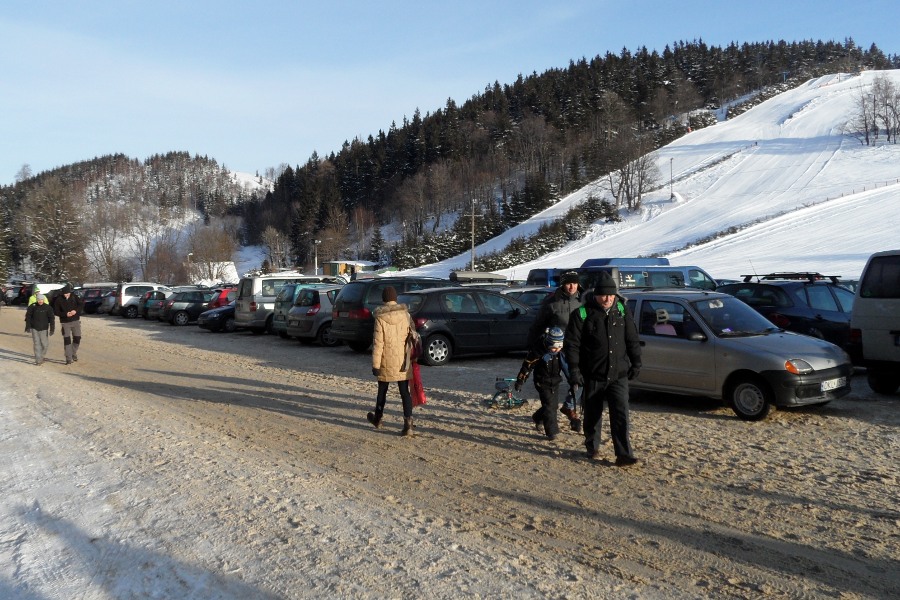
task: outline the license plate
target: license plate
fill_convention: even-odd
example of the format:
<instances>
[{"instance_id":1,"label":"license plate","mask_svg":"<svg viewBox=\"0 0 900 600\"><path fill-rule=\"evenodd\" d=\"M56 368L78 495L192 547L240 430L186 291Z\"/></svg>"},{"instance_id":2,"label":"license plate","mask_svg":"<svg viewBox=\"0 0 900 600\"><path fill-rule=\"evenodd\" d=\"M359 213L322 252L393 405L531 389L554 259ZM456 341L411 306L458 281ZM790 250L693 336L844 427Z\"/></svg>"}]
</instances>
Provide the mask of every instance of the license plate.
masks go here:
<instances>
[{"instance_id":1,"label":"license plate","mask_svg":"<svg viewBox=\"0 0 900 600\"><path fill-rule=\"evenodd\" d=\"M279 321L283 321L285 319L284 315L275 315L274 319Z\"/></svg>"},{"instance_id":2,"label":"license plate","mask_svg":"<svg viewBox=\"0 0 900 600\"><path fill-rule=\"evenodd\" d=\"M349 317L349 312L347 311L340 311L338 316L344 318Z\"/></svg>"},{"instance_id":3,"label":"license plate","mask_svg":"<svg viewBox=\"0 0 900 600\"><path fill-rule=\"evenodd\" d=\"M846 377L841 377L839 378L833 379L822 382L821 387L821 391L824 392L833 390L841 388L846 386L847 381Z\"/></svg>"}]
</instances>

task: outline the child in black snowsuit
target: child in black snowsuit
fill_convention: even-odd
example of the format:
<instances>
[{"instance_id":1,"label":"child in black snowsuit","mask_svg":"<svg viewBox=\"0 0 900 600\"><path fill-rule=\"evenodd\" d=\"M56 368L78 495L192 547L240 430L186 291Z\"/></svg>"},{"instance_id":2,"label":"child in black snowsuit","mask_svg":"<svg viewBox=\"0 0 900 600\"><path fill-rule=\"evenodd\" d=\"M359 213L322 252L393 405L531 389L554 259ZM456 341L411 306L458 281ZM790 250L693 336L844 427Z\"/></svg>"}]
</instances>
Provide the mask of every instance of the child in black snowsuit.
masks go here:
<instances>
[{"instance_id":1,"label":"child in black snowsuit","mask_svg":"<svg viewBox=\"0 0 900 600\"><path fill-rule=\"evenodd\" d=\"M554 327L547 330L528 352L517 376L515 388L519 392L533 369L534 373L534 384L540 398L541 407L531 416L538 432L542 430L550 441L555 440L559 432L558 416L559 404L559 386L565 377L568 381L568 368L562 352L564 333L562 329Z\"/></svg>"}]
</instances>

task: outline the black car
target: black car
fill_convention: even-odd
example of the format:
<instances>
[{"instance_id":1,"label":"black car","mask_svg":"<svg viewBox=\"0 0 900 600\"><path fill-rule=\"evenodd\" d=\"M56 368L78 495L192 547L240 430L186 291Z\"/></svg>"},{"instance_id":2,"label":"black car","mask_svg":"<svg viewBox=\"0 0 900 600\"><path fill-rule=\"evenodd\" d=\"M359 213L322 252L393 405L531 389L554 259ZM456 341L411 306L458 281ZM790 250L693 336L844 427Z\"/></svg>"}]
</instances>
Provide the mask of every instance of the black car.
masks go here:
<instances>
[{"instance_id":1,"label":"black car","mask_svg":"<svg viewBox=\"0 0 900 600\"><path fill-rule=\"evenodd\" d=\"M106 288L83 288L77 292L83 300L83 314L96 314L102 302L103 296L109 290Z\"/></svg>"},{"instance_id":2,"label":"black car","mask_svg":"<svg viewBox=\"0 0 900 600\"><path fill-rule=\"evenodd\" d=\"M420 277L386 277L356 280L346 284L335 299L332 314L331 336L347 344L355 352L364 352L371 346L374 332L373 310L382 304L382 292L387 287L393 287L399 295L405 292L438 287L459 285L447 279Z\"/></svg>"},{"instance_id":3,"label":"black car","mask_svg":"<svg viewBox=\"0 0 900 600\"><path fill-rule=\"evenodd\" d=\"M455 288L439 288L403 293L398 298L398 302L407 305L418 332L422 339L423 350L422 361L431 366L444 365L452 356L480 353L519 351L527 350L528 333L537 313L524 304L503 294L489 290L469 287Z\"/></svg>"},{"instance_id":4,"label":"black car","mask_svg":"<svg viewBox=\"0 0 900 600\"><path fill-rule=\"evenodd\" d=\"M743 282L718 286L717 291L729 294L745 302L774 324L783 329L820 338L846 349L848 345L850 332L850 317L854 299L854 293L840 285L837 277L823 276L817 273L774 273L765 275L745 275Z\"/></svg>"},{"instance_id":5,"label":"black car","mask_svg":"<svg viewBox=\"0 0 900 600\"><path fill-rule=\"evenodd\" d=\"M236 331L235 320L235 301L233 300L227 305L202 312L197 319L197 324L200 328L208 330L212 332L225 332L230 333Z\"/></svg>"},{"instance_id":6,"label":"black car","mask_svg":"<svg viewBox=\"0 0 900 600\"><path fill-rule=\"evenodd\" d=\"M160 320L166 321L173 325L184 325L197 320L200 314L207 310L207 304L215 295L214 290L196 290L190 291L177 292L165 300Z\"/></svg>"}]
</instances>

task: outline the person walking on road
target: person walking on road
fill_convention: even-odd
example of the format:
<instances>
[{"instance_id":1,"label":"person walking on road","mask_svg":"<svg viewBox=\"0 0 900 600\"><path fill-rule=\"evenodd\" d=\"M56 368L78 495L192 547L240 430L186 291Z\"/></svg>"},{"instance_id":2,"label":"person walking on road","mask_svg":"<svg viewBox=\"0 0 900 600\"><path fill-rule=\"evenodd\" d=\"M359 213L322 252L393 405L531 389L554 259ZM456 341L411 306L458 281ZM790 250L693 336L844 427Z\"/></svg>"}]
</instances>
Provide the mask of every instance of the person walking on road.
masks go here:
<instances>
[{"instance_id":1,"label":"person walking on road","mask_svg":"<svg viewBox=\"0 0 900 600\"><path fill-rule=\"evenodd\" d=\"M583 387L585 445L590 459L599 459L599 444L601 437L603 402L608 402L610 426L617 466L628 466L637 463L630 441L629 395L628 381L637 377L641 367L641 350L634 320L623 299L617 295L616 285L611 275L603 271L585 306L572 313L565 336L564 350L570 371L570 382Z\"/></svg>"},{"instance_id":2,"label":"person walking on road","mask_svg":"<svg viewBox=\"0 0 900 600\"><path fill-rule=\"evenodd\" d=\"M560 285L541 305L536 319L529 331L528 342L528 350L538 347L545 332L555 327L566 330L571 314L583 304L580 298L580 281L578 272L573 270L562 273L560 280ZM569 427L576 432L581 432L582 423L577 413L575 389L570 388L570 392L565 398L560 410L569 420ZM543 420L542 412L536 420ZM543 404L539 412L544 409Z\"/></svg>"},{"instance_id":3,"label":"person walking on road","mask_svg":"<svg viewBox=\"0 0 900 600\"><path fill-rule=\"evenodd\" d=\"M543 432L549 441L554 441L559 433L557 410L559 406L559 386L569 373L562 350L564 345L564 331L557 326L547 330L540 340L538 345L528 350L516 379L515 390L519 392L530 374L534 370L534 385L539 395L541 406L531 417L538 432Z\"/></svg>"},{"instance_id":4,"label":"person walking on road","mask_svg":"<svg viewBox=\"0 0 900 600\"><path fill-rule=\"evenodd\" d=\"M42 365L49 347L49 336L52 336L55 330L55 316L53 310L46 302L46 298L42 293L38 293L34 304L27 307L25 318L25 332L32 334L35 362L36 366Z\"/></svg>"},{"instance_id":5,"label":"person walking on road","mask_svg":"<svg viewBox=\"0 0 900 600\"><path fill-rule=\"evenodd\" d=\"M383 305L374 310L375 321L372 360L372 371L378 380L378 388L375 411L367 413L367 420L377 428L381 426L389 383L397 382L403 406L404 424L401 435L408 436L413 435L412 400L409 388L409 382L412 372L407 336L416 329L405 305L397 303L397 293L394 287L388 285L382 292Z\"/></svg>"},{"instance_id":6,"label":"person walking on road","mask_svg":"<svg viewBox=\"0 0 900 600\"><path fill-rule=\"evenodd\" d=\"M68 365L79 360L77 355L81 339L81 329L80 316L83 310L83 301L73 291L71 284L66 283L54 302L54 312L60 321L64 345L65 362Z\"/></svg>"}]
</instances>

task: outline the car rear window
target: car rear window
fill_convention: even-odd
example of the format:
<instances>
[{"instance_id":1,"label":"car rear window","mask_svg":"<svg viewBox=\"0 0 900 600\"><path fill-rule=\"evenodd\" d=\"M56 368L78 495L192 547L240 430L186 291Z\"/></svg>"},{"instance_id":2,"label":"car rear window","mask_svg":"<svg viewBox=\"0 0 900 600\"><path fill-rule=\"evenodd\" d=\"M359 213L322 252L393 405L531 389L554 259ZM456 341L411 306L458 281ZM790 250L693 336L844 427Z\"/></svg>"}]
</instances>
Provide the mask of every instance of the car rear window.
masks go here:
<instances>
[{"instance_id":1,"label":"car rear window","mask_svg":"<svg viewBox=\"0 0 900 600\"><path fill-rule=\"evenodd\" d=\"M366 283L361 282L359 283L349 283L342 288L338 296L341 303L356 304L361 302L367 286Z\"/></svg>"},{"instance_id":2,"label":"car rear window","mask_svg":"<svg viewBox=\"0 0 900 600\"><path fill-rule=\"evenodd\" d=\"M900 298L900 255L872 257L860 285L860 297L867 298L890 298L895 299Z\"/></svg>"},{"instance_id":3,"label":"car rear window","mask_svg":"<svg viewBox=\"0 0 900 600\"><path fill-rule=\"evenodd\" d=\"M426 296L419 294L399 294L397 302L401 304L405 304L408 308L410 314L416 313L424 304Z\"/></svg>"}]
</instances>

